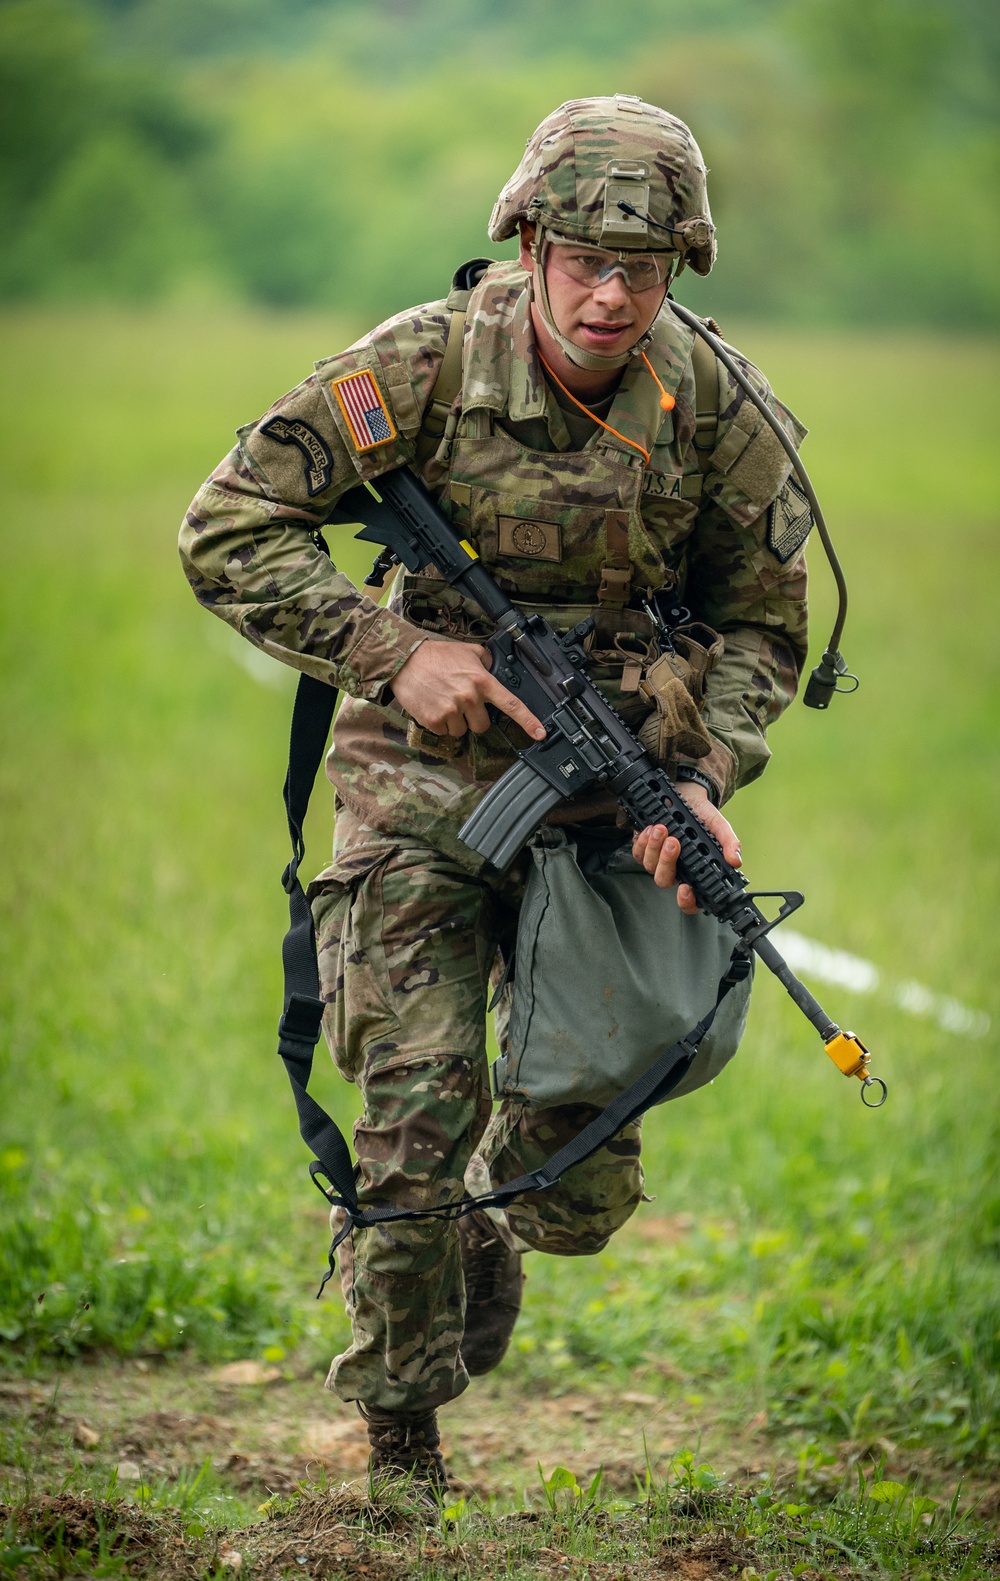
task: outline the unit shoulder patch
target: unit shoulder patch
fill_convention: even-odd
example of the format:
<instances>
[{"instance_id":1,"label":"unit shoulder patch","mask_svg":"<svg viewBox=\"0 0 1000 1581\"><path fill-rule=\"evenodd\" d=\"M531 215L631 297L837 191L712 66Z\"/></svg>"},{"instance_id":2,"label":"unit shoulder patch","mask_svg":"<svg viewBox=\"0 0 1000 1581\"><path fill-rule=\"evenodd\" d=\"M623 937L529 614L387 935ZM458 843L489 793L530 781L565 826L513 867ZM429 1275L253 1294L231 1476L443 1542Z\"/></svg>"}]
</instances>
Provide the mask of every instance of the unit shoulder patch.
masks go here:
<instances>
[{"instance_id":1,"label":"unit shoulder patch","mask_svg":"<svg viewBox=\"0 0 1000 1581\"><path fill-rule=\"evenodd\" d=\"M307 492L312 497L322 492L329 486L332 474L333 458L330 450L323 438L308 424L300 419L277 416L261 425L259 433L283 445L294 445L304 457Z\"/></svg>"},{"instance_id":2,"label":"unit shoulder patch","mask_svg":"<svg viewBox=\"0 0 1000 1581\"><path fill-rule=\"evenodd\" d=\"M369 451L396 438L397 430L372 373L366 369L333 380L331 386L357 453Z\"/></svg>"},{"instance_id":3,"label":"unit shoulder patch","mask_svg":"<svg viewBox=\"0 0 1000 1581\"><path fill-rule=\"evenodd\" d=\"M788 563L806 541L814 524L814 520L810 504L796 477L790 476L781 490L769 507L767 513L767 547L782 564Z\"/></svg>"}]
</instances>

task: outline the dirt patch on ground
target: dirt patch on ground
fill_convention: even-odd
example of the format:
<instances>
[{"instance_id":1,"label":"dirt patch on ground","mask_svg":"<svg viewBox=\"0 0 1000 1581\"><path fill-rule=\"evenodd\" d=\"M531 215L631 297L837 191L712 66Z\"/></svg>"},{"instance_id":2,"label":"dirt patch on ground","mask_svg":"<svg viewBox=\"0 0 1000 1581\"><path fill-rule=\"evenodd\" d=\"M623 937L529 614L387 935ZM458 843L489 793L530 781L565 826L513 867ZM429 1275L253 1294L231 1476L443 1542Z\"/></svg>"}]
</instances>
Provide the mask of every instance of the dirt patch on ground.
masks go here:
<instances>
[{"instance_id":1,"label":"dirt patch on ground","mask_svg":"<svg viewBox=\"0 0 1000 1581\"><path fill-rule=\"evenodd\" d=\"M238 1541L254 1577L270 1578L285 1574L293 1564L299 1573L316 1579L339 1575L366 1577L370 1581L393 1581L412 1572L415 1561L426 1554L428 1540L435 1551L441 1546L432 1528L437 1524L431 1511L410 1505L405 1499L372 1500L364 1484L330 1493L301 1497L291 1509L232 1537L234 1546Z\"/></svg>"},{"instance_id":2,"label":"dirt patch on ground","mask_svg":"<svg viewBox=\"0 0 1000 1581\"><path fill-rule=\"evenodd\" d=\"M320 1378L267 1367L246 1372L253 1382L234 1384L232 1370L103 1361L59 1370L46 1380L0 1380L0 1463L0 1496L15 1497L29 1479L52 1492L71 1471L75 1488L110 1494L109 1477L116 1474L121 1492L191 1476L208 1461L221 1484L253 1508L273 1497L338 1486L365 1474L368 1450L365 1426L353 1409L322 1390ZM836 1462L812 1470L806 1487L792 1445L775 1443L761 1412L740 1430L705 1418L682 1385L658 1378L645 1389L531 1395L489 1382L474 1387L440 1415L444 1449L458 1486L484 1500L538 1498L538 1462L547 1476L558 1465L569 1467L583 1484L602 1469L605 1491L629 1498L646 1482L647 1458L655 1479L666 1478L672 1455L687 1446L745 1487L770 1473L775 1488L790 1498L829 1498L846 1472L884 1460L883 1475L915 1483L947 1501L955 1484L925 1457L908 1457L886 1442L842 1444ZM986 1495L989 1514L997 1507L995 1491L968 1480L964 1497Z\"/></svg>"},{"instance_id":3,"label":"dirt patch on ground","mask_svg":"<svg viewBox=\"0 0 1000 1581\"><path fill-rule=\"evenodd\" d=\"M123 1501L99 1501L76 1495L44 1497L14 1511L0 1506L0 1518L9 1523L3 1570L17 1581L43 1581L108 1573L146 1581L203 1581L203 1577L232 1575L246 1581L274 1581L295 1574L314 1581L391 1581L445 1571L486 1581L513 1570L544 1576L574 1576L590 1581L730 1581L751 1561L748 1552L712 1536L686 1543L662 1544L658 1551L614 1558L566 1553L538 1518L525 1513L483 1522L483 1535L467 1529L461 1541L449 1536L427 1509L397 1495L372 1500L364 1484L300 1498L294 1506L244 1529L195 1539L186 1535L179 1520L164 1512L147 1512Z\"/></svg>"},{"instance_id":4,"label":"dirt patch on ground","mask_svg":"<svg viewBox=\"0 0 1000 1581\"><path fill-rule=\"evenodd\" d=\"M123 1501L99 1501L70 1493L53 1496L44 1496L16 1509L0 1506L0 1524L14 1534L7 1546L15 1555L4 1567L6 1572L26 1576L79 1574L83 1567L107 1567L110 1561L129 1575L163 1577L165 1581L182 1581L203 1576L214 1557L203 1543L193 1543L185 1536L180 1520L163 1511L151 1514ZM15 1561L18 1547L25 1549L22 1565Z\"/></svg>"},{"instance_id":5,"label":"dirt patch on ground","mask_svg":"<svg viewBox=\"0 0 1000 1581\"><path fill-rule=\"evenodd\" d=\"M714 1581L735 1576L753 1560L749 1552L715 1536L684 1543L665 1544L650 1554L630 1553L628 1560L565 1552L550 1534L551 1523L533 1512L518 1512L504 1518L481 1517L453 1539L426 1510L389 1495L388 1502L373 1501L362 1484L329 1494L301 1498L291 1510L232 1539L242 1538L243 1553L254 1577L277 1578L289 1564L318 1581L334 1576L369 1577L373 1581L394 1581L424 1568L453 1568L457 1574L486 1578L518 1571L540 1575L575 1576L591 1581ZM616 1534L607 1520L594 1521L597 1545L612 1552L625 1529Z\"/></svg>"},{"instance_id":6,"label":"dirt patch on ground","mask_svg":"<svg viewBox=\"0 0 1000 1581\"><path fill-rule=\"evenodd\" d=\"M0 1417L8 1444L19 1442L24 1459L49 1480L72 1467L89 1475L91 1492L103 1491L113 1471L122 1489L188 1477L209 1459L216 1475L237 1495L259 1502L316 1485L330 1487L363 1475L368 1457L366 1426L354 1410L323 1391L319 1379L257 1368L246 1384L235 1384L227 1370L101 1362L59 1371L46 1386L13 1380L0 1390ZM444 1448L459 1487L483 1497L511 1498L538 1486L538 1462L549 1474L557 1464L569 1465L582 1481L603 1468L606 1489L631 1497L644 1476L647 1452L656 1467L664 1469L673 1451L699 1436L690 1412L665 1393L623 1391L610 1398L582 1392L535 1396L478 1386L441 1414ZM11 1458L5 1469L15 1492L22 1474Z\"/></svg>"},{"instance_id":7,"label":"dirt patch on ground","mask_svg":"<svg viewBox=\"0 0 1000 1581\"><path fill-rule=\"evenodd\" d=\"M598 1508L567 1523L558 1513L525 1510L499 1515L477 1508L452 1525L435 1509L397 1487L373 1496L366 1480L332 1490L310 1492L240 1528L193 1535L175 1512L140 1508L123 1500L96 1500L76 1493L44 1496L1 1508L0 1568L15 1581L77 1581L96 1575L127 1577L132 1581L216 1581L230 1575L244 1581L279 1581L293 1575L316 1581L397 1581L453 1575L471 1581L493 1581L497 1575L570 1576L583 1581L720 1581L766 1574L774 1567L707 1508L682 1531L671 1525L666 1534L638 1508L620 1518ZM876 1571L839 1565L803 1570L795 1553L778 1568L782 1581L799 1574L807 1581L855 1581ZM994 1575L996 1555L987 1556L984 1568L962 1568L957 1550L937 1573L921 1568L919 1573Z\"/></svg>"},{"instance_id":8,"label":"dirt patch on ground","mask_svg":"<svg viewBox=\"0 0 1000 1581\"><path fill-rule=\"evenodd\" d=\"M531 1394L488 1379L441 1413L444 1446L455 1479L448 1498L467 1513L442 1524L437 1511L406 1512L398 1500L371 1504L365 1478L368 1449L365 1425L352 1409L323 1391L320 1376L282 1367L207 1368L104 1360L58 1368L41 1379L0 1379L0 1494L12 1523L6 1543L36 1549L22 1564L4 1554L0 1572L28 1581L93 1574L106 1560L110 1574L178 1581L210 1574L266 1581L293 1574L342 1581L397 1581L397 1577L455 1572L486 1581L509 1571L601 1581L730 1581L744 1569L769 1570L733 1538L743 1522L731 1511L725 1540L709 1506L677 1490L669 1503L677 1534L653 1549L631 1513L595 1521L586 1558L545 1503L538 1478L566 1466L584 1487L602 1469L602 1500L636 1501L645 1489L648 1463L657 1487L669 1486L671 1459L680 1448L692 1447L745 1498L769 1474L773 1492L792 1501L828 1502L847 1472L870 1471L882 1459L884 1475L914 1482L947 1503L951 1478L929 1461L910 1461L888 1441L842 1443L835 1459L804 1472L791 1443L777 1444L762 1415L750 1416L742 1429L700 1414L684 1383L646 1375L632 1390ZM983 1515L997 1511L996 1488L969 1484L962 1505L986 1494ZM814 1573L830 1580L853 1574L842 1563Z\"/></svg>"}]
</instances>

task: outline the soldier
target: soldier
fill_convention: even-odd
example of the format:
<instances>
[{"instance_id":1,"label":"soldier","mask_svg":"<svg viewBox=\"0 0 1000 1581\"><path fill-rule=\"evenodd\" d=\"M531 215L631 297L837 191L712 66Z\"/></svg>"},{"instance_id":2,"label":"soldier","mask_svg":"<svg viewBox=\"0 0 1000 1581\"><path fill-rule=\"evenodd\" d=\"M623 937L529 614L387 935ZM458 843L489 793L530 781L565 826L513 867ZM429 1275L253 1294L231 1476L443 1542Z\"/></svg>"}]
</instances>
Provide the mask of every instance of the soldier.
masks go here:
<instances>
[{"instance_id":1,"label":"soldier","mask_svg":"<svg viewBox=\"0 0 1000 1581\"><path fill-rule=\"evenodd\" d=\"M495 242L520 234L519 263L465 266L447 299L401 313L331 359L239 435L239 445L198 492L181 533L182 560L198 599L265 652L345 690L327 768L337 796L333 862L312 884L328 1043L341 1074L360 1085L365 1109L354 1130L360 1203L433 1208L535 1169L595 1115L585 1104L539 1111L509 1100L491 1110L484 1019L491 971L514 931L526 865L500 878L456 838L486 786L514 761L510 741L542 736L542 726L487 670L482 615L435 575L397 574L387 608L359 592L322 551L316 535L346 489L405 463L421 476L513 600L566 629L592 614L591 674L682 783L684 796L738 866L739 841L719 808L766 766L765 731L793 697L806 650L804 541L810 524L781 446L748 399L669 307L668 286L684 266L706 275L716 258L702 156L687 126L660 108L623 95L569 102L542 121L495 207L488 232ZM549 1192L523 1198L502 1218L476 1214L456 1225L423 1218L355 1231L340 1265L354 1339L332 1365L327 1385L369 1422L373 1468L445 1485L435 1412L502 1359L520 1306L522 1251L595 1254L633 1213L644 1190L636 1123ZM681 598L693 613L672 671L685 686L657 685L649 602L659 592ZM678 844L657 826L635 837L634 852L661 887L675 885ZM615 825L614 799L591 794L551 815L574 825ZM749 363L739 361L798 443L804 432ZM504 732L491 725L488 704L507 717ZM694 911L693 894L681 884L679 906Z\"/></svg>"}]
</instances>

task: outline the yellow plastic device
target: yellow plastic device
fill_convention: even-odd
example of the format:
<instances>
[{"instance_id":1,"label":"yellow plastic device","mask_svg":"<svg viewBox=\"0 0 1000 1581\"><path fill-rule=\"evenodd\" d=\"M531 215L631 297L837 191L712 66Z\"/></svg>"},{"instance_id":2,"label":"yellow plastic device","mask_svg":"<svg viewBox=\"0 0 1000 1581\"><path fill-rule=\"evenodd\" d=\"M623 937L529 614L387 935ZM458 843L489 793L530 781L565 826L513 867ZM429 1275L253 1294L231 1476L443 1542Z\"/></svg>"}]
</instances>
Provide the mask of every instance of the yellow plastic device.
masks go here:
<instances>
[{"instance_id":1,"label":"yellow plastic device","mask_svg":"<svg viewBox=\"0 0 1000 1581\"><path fill-rule=\"evenodd\" d=\"M836 1034L824 1043L826 1052L845 1076L856 1076L862 1083L861 1097L868 1107L879 1107L885 1100L887 1093L885 1082L869 1074L870 1052L853 1032L837 1030ZM871 1097L868 1092L875 1094L877 1090L880 1095Z\"/></svg>"},{"instance_id":2,"label":"yellow plastic device","mask_svg":"<svg viewBox=\"0 0 1000 1581\"><path fill-rule=\"evenodd\" d=\"M838 1031L837 1035L825 1044L826 1053L846 1076L856 1076L863 1081L867 1075L867 1068L871 1058L870 1053L853 1032L847 1031Z\"/></svg>"}]
</instances>

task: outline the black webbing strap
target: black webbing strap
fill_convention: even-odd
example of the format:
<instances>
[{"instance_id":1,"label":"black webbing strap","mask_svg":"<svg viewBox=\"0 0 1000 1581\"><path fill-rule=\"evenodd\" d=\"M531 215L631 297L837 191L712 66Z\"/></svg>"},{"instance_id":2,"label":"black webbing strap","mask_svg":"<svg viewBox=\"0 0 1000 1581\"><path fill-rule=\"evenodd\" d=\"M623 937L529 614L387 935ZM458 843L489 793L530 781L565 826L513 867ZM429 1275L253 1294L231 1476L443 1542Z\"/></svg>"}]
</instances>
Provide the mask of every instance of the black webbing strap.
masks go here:
<instances>
[{"instance_id":1,"label":"black webbing strap","mask_svg":"<svg viewBox=\"0 0 1000 1581\"><path fill-rule=\"evenodd\" d=\"M311 790L326 749L338 691L302 673L299 680L293 712L284 798L293 855L281 879L289 900L290 925L283 942L284 1010L279 1025L279 1050L292 1085L302 1138L316 1156L308 1171L327 1201L344 1211L344 1221L331 1246L328 1271L320 1287L319 1295L333 1271L335 1250L352 1229L404 1219L433 1218L455 1220L475 1210L502 1209L527 1193L552 1189L569 1169L585 1160L672 1091L685 1076L728 991L749 973L750 961L737 947L719 984L715 1005L690 1033L663 1051L645 1073L539 1168L478 1197L467 1196L436 1208L414 1209L386 1206L359 1207L350 1148L336 1123L307 1092L315 1047L320 1037L323 1010L312 911L297 874L304 855L303 828Z\"/></svg>"},{"instance_id":2,"label":"black webbing strap","mask_svg":"<svg viewBox=\"0 0 1000 1581\"><path fill-rule=\"evenodd\" d=\"M473 1211L505 1208L522 1195L554 1188L569 1169L587 1159L655 1104L668 1096L685 1076L727 993L750 972L750 960L736 947L719 985L716 1001L709 1012L689 1034L664 1050L641 1077L607 1106L587 1126L537 1170L521 1176L477 1197L467 1196L437 1208L419 1210L377 1206L360 1209L343 1201L335 1191L324 1190L318 1178L322 1173L332 1180L325 1168L316 1162L310 1165L310 1175L328 1201L344 1210L344 1222L333 1238L328 1257L328 1268L317 1293L318 1298L335 1269L335 1251L354 1227L365 1227L406 1218L435 1218L453 1221Z\"/></svg>"},{"instance_id":3,"label":"black webbing strap","mask_svg":"<svg viewBox=\"0 0 1000 1581\"><path fill-rule=\"evenodd\" d=\"M349 1147L339 1128L307 1091L315 1047L319 1039L324 1006L321 1000L313 916L297 872L304 856L303 826L313 785L326 749L338 694L336 688L302 673L298 682L291 725L288 766L283 795L293 855L282 876L282 884L288 896L290 924L282 945L284 976L284 1008L279 1024L279 1051L290 1080L296 1104L301 1135L344 1203L356 1205L353 1168Z\"/></svg>"}]
</instances>

